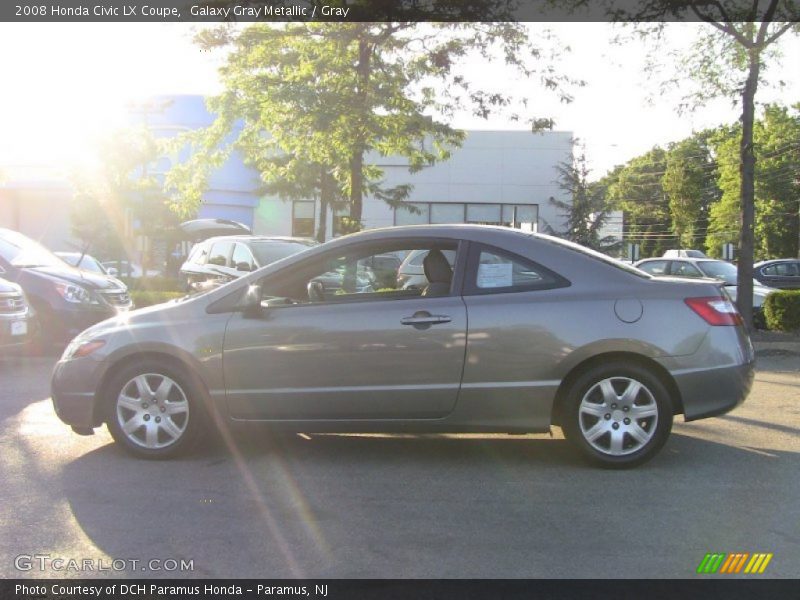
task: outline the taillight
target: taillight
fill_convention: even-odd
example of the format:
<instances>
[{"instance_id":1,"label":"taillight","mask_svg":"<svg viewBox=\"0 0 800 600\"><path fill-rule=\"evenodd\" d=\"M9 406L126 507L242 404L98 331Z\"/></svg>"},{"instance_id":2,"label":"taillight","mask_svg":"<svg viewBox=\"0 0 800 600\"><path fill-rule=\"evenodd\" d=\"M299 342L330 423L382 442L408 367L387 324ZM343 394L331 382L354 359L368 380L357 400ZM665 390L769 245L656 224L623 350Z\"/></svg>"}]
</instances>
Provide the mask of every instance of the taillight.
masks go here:
<instances>
[{"instance_id":1,"label":"taillight","mask_svg":"<svg viewBox=\"0 0 800 600\"><path fill-rule=\"evenodd\" d=\"M740 325L744 322L735 305L728 299L721 296L705 297L688 298L684 301L689 307L709 324L713 326L729 326Z\"/></svg>"}]
</instances>

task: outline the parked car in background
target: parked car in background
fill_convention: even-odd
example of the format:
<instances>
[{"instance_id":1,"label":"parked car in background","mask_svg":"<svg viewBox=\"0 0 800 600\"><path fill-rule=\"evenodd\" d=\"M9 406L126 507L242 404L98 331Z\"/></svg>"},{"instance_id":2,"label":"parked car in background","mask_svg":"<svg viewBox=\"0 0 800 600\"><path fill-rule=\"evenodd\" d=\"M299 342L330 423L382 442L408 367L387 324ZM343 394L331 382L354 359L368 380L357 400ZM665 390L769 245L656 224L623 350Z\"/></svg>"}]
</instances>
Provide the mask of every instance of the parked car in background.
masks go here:
<instances>
[{"instance_id":1,"label":"parked car in background","mask_svg":"<svg viewBox=\"0 0 800 600\"><path fill-rule=\"evenodd\" d=\"M221 285L271 263L314 246L318 242L302 238L256 236L246 235L213 237L195 244L180 269L180 275L186 290L199 289L204 287Z\"/></svg>"},{"instance_id":2,"label":"parked car in background","mask_svg":"<svg viewBox=\"0 0 800 600\"><path fill-rule=\"evenodd\" d=\"M293 255L205 293L97 325L74 340L55 367L51 392L57 415L81 435L105 422L118 445L141 458L166 458L189 448L193 442L208 440L203 428L251 421L301 432L541 433L559 424L570 442L590 460L608 467L631 467L653 457L667 440L676 413L689 421L726 413L745 399L753 381L754 352L737 310L715 282L655 278L581 246L553 238L501 227L441 225L387 228L351 234ZM424 289L359 289L357 273L379 255L424 252ZM343 273L342 287L335 295L318 297L314 281L332 270ZM443 253L453 252L453 266Z\"/></svg>"},{"instance_id":3,"label":"parked car in background","mask_svg":"<svg viewBox=\"0 0 800 600\"><path fill-rule=\"evenodd\" d=\"M423 264L428 252L427 250L415 250L407 255L398 269L397 280L398 287L404 289L424 289L428 282L425 276ZM443 254L452 268L455 258L455 251L449 250L444 250Z\"/></svg>"},{"instance_id":4,"label":"parked car in background","mask_svg":"<svg viewBox=\"0 0 800 600\"><path fill-rule=\"evenodd\" d=\"M113 260L109 261L105 261L101 264L108 274L115 277L122 277L126 278L139 279L146 275L146 277L156 277L161 275L161 271L157 269L147 269L146 273L141 265L128 260Z\"/></svg>"},{"instance_id":5,"label":"parked car in background","mask_svg":"<svg viewBox=\"0 0 800 600\"><path fill-rule=\"evenodd\" d=\"M106 275L116 276L116 273L109 273L107 269L96 258L91 255L79 252L57 251L53 253L70 265L83 270Z\"/></svg>"},{"instance_id":6,"label":"parked car in background","mask_svg":"<svg viewBox=\"0 0 800 600\"><path fill-rule=\"evenodd\" d=\"M21 346L29 341L35 333L36 323L34 319L34 312L28 303L21 287L14 283L0 278L0 349L5 350L11 347Z\"/></svg>"},{"instance_id":7,"label":"parked car in background","mask_svg":"<svg viewBox=\"0 0 800 600\"><path fill-rule=\"evenodd\" d=\"M728 293L735 302L737 296L737 280L738 274L736 266L726 261L705 258L701 259L691 258L670 259L658 258L639 260L635 266L654 276L661 277L666 276L696 278L709 278L722 281ZM753 301L754 321L757 327L764 327L763 304L766 298L775 289L763 285L758 281L754 279L753 286Z\"/></svg>"},{"instance_id":8,"label":"parked car in background","mask_svg":"<svg viewBox=\"0 0 800 600\"><path fill-rule=\"evenodd\" d=\"M800 289L800 259L775 259L759 262L754 265L754 278L763 285L778 289Z\"/></svg>"},{"instance_id":9,"label":"parked car in background","mask_svg":"<svg viewBox=\"0 0 800 600\"><path fill-rule=\"evenodd\" d=\"M6 229L0 229L0 276L17 283L24 291L28 300L36 312L44 342L65 343L89 326L130 309L132 304L127 288L122 282L107 275L80 270L69 265L43 246L20 233Z\"/></svg>"},{"instance_id":10,"label":"parked car in background","mask_svg":"<svg viewBox=\"0 0 800 600\"><path fill-rule=\"evenodd\" d=\"M700 250L694 249L672 249L665 251L662 257L669 258L707 258L706 254Z\"/></svg>"}]
</instances>

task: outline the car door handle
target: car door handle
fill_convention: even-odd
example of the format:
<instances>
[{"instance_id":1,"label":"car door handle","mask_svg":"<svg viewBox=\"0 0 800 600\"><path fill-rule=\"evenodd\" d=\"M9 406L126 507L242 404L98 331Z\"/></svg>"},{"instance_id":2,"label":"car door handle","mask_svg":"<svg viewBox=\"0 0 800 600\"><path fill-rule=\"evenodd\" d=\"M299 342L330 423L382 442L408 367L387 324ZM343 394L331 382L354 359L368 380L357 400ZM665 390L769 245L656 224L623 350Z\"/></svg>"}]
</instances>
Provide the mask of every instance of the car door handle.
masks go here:
<instances>
[{"instance_id":1,"label":"car door handle","mask_svg":"<svg viewBox=\"0 0 800 600\"><path fill-rule=\"evenodd\" d=\"M451 317L446 315L432 315L428 313L415 313L413 316L401 318L401 324L406 325L414 325L412 326L439 324L451 322Z\"/></svg>"}]
</instances>

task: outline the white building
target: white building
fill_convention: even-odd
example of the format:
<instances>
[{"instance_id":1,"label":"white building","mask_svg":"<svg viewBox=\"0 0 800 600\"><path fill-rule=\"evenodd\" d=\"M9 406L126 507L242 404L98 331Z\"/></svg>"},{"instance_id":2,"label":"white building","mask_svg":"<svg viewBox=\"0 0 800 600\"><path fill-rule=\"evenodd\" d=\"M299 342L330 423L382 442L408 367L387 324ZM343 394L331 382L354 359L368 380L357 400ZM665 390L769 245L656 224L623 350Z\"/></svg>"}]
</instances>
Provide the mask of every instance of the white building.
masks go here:
<instances>
[{"instance_id":1,"label":"white building","mask_svg":"<svg viewBox=\"0 0 800 600\"><path fill-rule=\"evenodd\" d=\"M378 198L364 198L362 221L366 228L423 223L471 223L498 224L547 233L557 233L565 230L564 216L550 201L550 197L570 201L569 196L559 188L557 166L563 162L570 162L572 154L572 134L568 132L490 131L469 131L462 147L454 151L449 159L411 174L404 158L371 156L367 158L385 170L385 188L409 183L413 188L407 201L419 212L393 208ZM318 201L306 200L289 202L273 197L262 197L254 213L253 230L257 234L311 236L315 233L319 209ZM327 239L335 235L335 215L329 214L328 221Z\"/></svg>"}]
</instances>

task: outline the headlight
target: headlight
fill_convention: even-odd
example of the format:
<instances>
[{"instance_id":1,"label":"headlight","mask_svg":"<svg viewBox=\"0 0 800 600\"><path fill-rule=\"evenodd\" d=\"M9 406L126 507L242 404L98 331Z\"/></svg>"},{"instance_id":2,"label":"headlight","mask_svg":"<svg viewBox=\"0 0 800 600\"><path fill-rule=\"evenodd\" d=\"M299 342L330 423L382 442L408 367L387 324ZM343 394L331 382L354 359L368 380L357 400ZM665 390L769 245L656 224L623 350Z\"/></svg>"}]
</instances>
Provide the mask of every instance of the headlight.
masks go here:
<instances>
[{"instance_id":1,"label":"headlight","mask_svg":"<svg viewBox=\"0 0 800 600\"><path fill-rule=\"evenodd\" d=\"M66 360L88 356L97 350L101 348L106 344L105 340L83 340L79 339L72 340L65 350L62 355L61 360Z\"/></svg>"},{"instance_id":2,"label":"headlight","mask_svg":"<svg viewBox=\"0 0 800 600\"><path fill-rule=\"evenodd\" d=\"M71 303L80 304L98 304L98 301L92 297L91 293L83 287L74 284L58 282L60 283L55 283L55 289L64 300Z\"/></svg>"}]
</instances>

